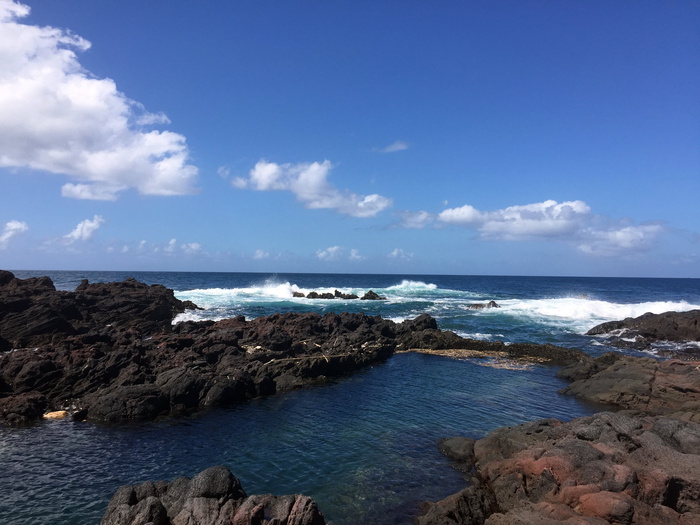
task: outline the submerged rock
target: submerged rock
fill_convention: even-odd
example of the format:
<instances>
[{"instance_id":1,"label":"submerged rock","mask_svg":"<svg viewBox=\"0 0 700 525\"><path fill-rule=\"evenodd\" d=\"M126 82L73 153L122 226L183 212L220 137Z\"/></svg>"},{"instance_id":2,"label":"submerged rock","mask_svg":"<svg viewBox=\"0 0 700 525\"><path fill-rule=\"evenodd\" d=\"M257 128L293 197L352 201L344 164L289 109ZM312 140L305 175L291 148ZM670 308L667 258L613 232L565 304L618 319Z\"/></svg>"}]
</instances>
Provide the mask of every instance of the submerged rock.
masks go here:
<instances>
[{"instance_id":1,"label":"submerged rock","mask_svg":"<svg viewBox=\"0 0 700 525\"><path fill-rule=\"evenodd\" d=\"M476 310L483 309L498 308L502 308L494 301L490 301L487 303L473 303L468 305L467 308Z\"/></svg>"},{"instance_id":2,"label":"submerged rock","mask_svg":"<svg viewBox=\"0 0 700 525\"><path fill-rule=\"evenodd\" d=\"M186 524L195 525L325 525L325 520L317 505L311 498L301 495L274 496L269 494L248 496L243 489L239 480L225 466L214 466L203 471L191 478L181 477L169 482L147 482L137 485L120 487L110 501L99 525L131 525L135 524L172 525Z\"/></svg>"},{"instance_id":3,"label":"submerged rock","mask_svg":"<svg viewBox=\"0 0 700 525\"><path fill-rule=\"evenodd\" d=\"M469 487L436 503L426 504L423 514L415 520L417 525L449 524L502 525L552 525L562 523L598 525L608 524L682 525L700 523L700 424L657 416L603 412L564 423L555 419L546 419L497 430L473 444L473 453L464 447L470 468Z\"/></svg>"}]
</instances>

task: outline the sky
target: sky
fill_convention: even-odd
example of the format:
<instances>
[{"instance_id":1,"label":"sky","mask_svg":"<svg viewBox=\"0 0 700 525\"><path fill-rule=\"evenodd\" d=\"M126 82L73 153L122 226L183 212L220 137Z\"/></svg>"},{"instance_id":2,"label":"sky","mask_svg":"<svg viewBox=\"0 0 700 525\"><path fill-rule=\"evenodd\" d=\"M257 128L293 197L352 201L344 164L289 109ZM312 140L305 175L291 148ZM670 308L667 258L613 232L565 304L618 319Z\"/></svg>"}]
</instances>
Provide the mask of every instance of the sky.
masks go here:
<instances>
[{"instance_id":1,"label":"sky","mask_svg":"<svg viewBox=\"0 0 700 525\"><path fill-rule=\"evenodd\" d=\"M0 0L0 268L35 270L196 271L670 277L700 278L700 1L411 0L259 0L188 2L181 0Z\"/></svg>"}]
</instances>

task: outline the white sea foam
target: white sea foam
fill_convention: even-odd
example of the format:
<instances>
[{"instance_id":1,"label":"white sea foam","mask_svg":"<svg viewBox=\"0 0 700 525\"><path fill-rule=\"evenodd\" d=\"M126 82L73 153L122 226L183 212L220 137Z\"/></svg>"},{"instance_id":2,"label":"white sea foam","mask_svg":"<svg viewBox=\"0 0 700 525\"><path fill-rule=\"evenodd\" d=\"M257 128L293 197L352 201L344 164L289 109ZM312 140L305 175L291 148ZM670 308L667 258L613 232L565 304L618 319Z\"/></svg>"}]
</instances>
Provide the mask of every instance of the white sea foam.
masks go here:
<instances>
[{"instance_id":1,"label":"white sea foam","mask_svg":"<svg viewBox=\"0 0 700 525\"><path fill-rule=\"evenodd\" d=\"M637 317L648 312L659 314L669 311L686 311L700 308L700 305L695 305L684 301L676 302L648 302L627 304L580 298L553 298L549 299L523 300L507 300L499 301L500 309L483 310L479 312L508 314L545 324L559 325L567 324L575 331L584 333L594 326L604 322L624 319L628 317Z\"/></svg>"},{"instance_id":2,"label":"white sea foam","mask_svg":"<svg viewBox=\"0 0 700 525\"><path fill-rule=\"evenodd\" d=\"M431 283L427 283L420 281L407 280L403 280L400 284L391 286L385 289L388 291L398 291L419 292L423 292L427 290L435 290L439 287L436 285Z\"/></svg>"}]
</instances>

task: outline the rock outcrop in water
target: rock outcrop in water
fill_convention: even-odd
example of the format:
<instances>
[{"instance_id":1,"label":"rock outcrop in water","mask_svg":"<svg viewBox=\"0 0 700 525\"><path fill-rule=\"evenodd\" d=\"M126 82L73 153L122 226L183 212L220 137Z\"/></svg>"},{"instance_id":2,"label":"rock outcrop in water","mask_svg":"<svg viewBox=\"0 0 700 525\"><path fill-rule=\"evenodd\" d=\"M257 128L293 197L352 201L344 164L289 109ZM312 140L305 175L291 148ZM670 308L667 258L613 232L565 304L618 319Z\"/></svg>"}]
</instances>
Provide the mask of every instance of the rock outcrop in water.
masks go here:
<instances>
[{"instance_id":1,"label":"rock outcrop in water","mask_svg":"<svg viewBox=\"0 0 700 525\"><path fill-rule=\"evenodd\" d=\"M239 402L250 398L298 388L352 372L385 359L398 350L421 349L467 349L481 357L497 352L513 357L533 356L557 364L576 362L586 357L583 353L547 345L512 344L468 340L438 328L435 319L425 314L402 324L361 313L325 314L276 314L247 321L243 316L219 321L186 322L171 326L173 315L196 305L176 300L172 291L160 286L148 286L131 279L118 283L90 284L85 281L73 292L56 291L49 278L17 279L7 271L0 274L0 334L6 350L0 354L0 421L16 425L37 419L46 411L67 410L74 418L104 421L144 420Z\"/></svg>"},{"instance_id":2,"label":"rock outcrop in water","mask_svg":"<svg viewBox=\"0 0 700 525\"><path fill-rule=\"evenodd\" d=\"M650 348L653 343L666 341L675 342L685 342L700 341L700 309L684 312L668 312L660 314L647 313L635 318L627 318L623 320L603 323L594 327L588 331L586 335L607 335L606 343L617 347L641 350Z\"/></svg>"},{"instance_id":3,"label":"rock outcrop in water","mask_svg":"<svg viewBox=\"0 0 700 525\"><path fill-rule=\"evenodd\" d=\"M246 496L239 480L226 467L217 466L206 469L191 478L181 477L169 482L148 482L133 486L124 486L118 489L110 501L99 525L133 525L137 524L172 525L325 525L325 520L317 505L310 497L299 495L275 496L271 494Z\"/></svg>"},{"instance_id":4,"label":"rock outcrop in water","mask_svg":"<svg viewBox=\"0 0 700 525\"><path fill-rule=\"evenodd\" d=\"M424 514L415 520L417 525L552 525L564 523L574 525L634 524L641 525L688 525L700 523L700 424L665 417L605 412L564 423L552 418L499 429L478 441L455 438L442 443L443 449L469 477L470 485L462 491L436 503L427 505Z\"/></svg>"}]
</instances>

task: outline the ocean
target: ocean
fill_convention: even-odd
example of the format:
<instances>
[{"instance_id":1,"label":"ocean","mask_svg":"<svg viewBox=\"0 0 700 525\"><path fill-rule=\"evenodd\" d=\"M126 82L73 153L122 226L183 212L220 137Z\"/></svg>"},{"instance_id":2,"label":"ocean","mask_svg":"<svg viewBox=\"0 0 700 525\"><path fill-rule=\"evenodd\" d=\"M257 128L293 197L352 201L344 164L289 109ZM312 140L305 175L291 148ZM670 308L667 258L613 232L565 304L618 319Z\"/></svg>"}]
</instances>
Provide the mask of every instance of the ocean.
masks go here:
<instances>
[{"instance_id":1,"label":"ocean","mask_svg":"<svg viewBox=\"0 0 700 525\"><path fill-rule=\"evenodd\" d=\"M437 450L438 439L457 435L479 438L498 427L546 417L568 420L602 409L556 392L566 384L556 377L556 368L540 365L506 368L487 360L461 360L422 354L398 354L382 364L321 386L283 394L183 418L113 426L65 421L45 421L25 428L0 428L0 524L97 524L111 496L120 485L192 475L212 465L225 464L240 478L246 493L303 493L315 498L330 524L411 524L423 501L440 499L465 487L463 478ZM122 280L127 277L172 288L178 298L191 300L205 309L180 315L178 319L220 319L240 314L250 318L282 312L324 312L360 311L399 322L427 312L436 318L440 327L474 339L557 344L597 355L613 350L603 338L584 335L587 330L599 323L643 314L700 309L700 279L589 278L543 277L222 273L13 271L18 278L49 275L58 289L73 290L84 278L92 282ZM296 299L293 292L335 292L363 294L370 289L387 298L383 301ZM468 305L496 301L500 308L473 310ZM674 346L661 343L658 350Z\"/></svg>"}]
</instances>

